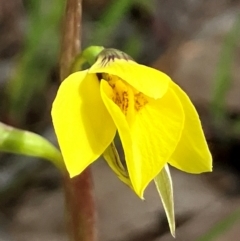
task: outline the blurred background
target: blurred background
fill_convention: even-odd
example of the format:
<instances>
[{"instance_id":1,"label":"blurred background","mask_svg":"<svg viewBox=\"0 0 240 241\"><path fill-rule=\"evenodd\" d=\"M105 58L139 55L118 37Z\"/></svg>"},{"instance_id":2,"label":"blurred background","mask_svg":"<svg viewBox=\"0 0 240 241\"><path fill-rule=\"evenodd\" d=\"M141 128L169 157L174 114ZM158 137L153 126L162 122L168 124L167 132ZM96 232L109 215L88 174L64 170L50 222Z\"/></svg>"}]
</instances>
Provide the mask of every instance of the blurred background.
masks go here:
<instances>
[{"instance_id":1,"label":"blurred background","mask_svg":"<svg viewBox=\"0 0 240 241\"><path fill-rule=\"evenodd\" d=\"M240 240L240 84L240 0L83 0L83 48L92 45L101 45L120 49L128 53L137 61L154 67L165 72L188 93L198 109L214 159L214 172L202 175L190 175L171 168L173 178L177 227L177 241L221 241ZM61 23L65 4L65 0L0 0L0 122L37 132L56 144L50 117L51 104L59 85L59 61ZM0 241L67 241L64 219L64 200L60 173L50 163L32 158L0 153ZM161 202L154 187L150 186L147 190L144 201L139 200L126 186L119 181L103 161L99 160L92 166L98 215L100 241L172 241Z\"/></svg>"}]
</instances>

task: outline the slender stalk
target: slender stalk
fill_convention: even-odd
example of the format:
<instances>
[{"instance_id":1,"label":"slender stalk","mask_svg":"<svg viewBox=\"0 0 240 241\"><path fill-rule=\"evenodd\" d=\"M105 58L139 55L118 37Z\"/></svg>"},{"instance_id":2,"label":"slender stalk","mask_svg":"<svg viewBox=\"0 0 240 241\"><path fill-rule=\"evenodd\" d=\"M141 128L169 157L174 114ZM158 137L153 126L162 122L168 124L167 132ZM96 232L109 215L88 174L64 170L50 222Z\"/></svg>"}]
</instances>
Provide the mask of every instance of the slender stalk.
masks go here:
<instances>
[{"instance_id":1,"label":"slender stalk","mask_svg":"<svg viewBox=\"0 0 240 241\"><path fill-rule=\"evenodd\" d=\"M96 241L95 214L95 208L94 210L95 205L93 197L92 188L93 185L91 175L90 169L88 168L80 175L74 178L70 179L67 173L64 178L64 184L66 197L67 219L70 237L71 241Z\"/></svg>"},{"instance_id":2,"label":"slender stalk","mask_svg":"<svg viewBox=\"0 0 240 241\"><path fill-rule=\"evenodd\" d=\"M95 219L96 221L95 205L92 191L93 187L91 172L88 167L83 173L76 177L71 179L67 173L64 176L64 184L66 199L66 205L68 229L71 241L96 241L96 236ZM67 0L66 5L66 12L63 20L62 39L60 62L60 75L61 81L71 73L72 64L80 51L81 22L82 8L82 0Z\"/></svg>"},{"instance_id":3,"label":"slender stalk","mask_svg":"<svg viewBox=\"0 0 240 241\"><path fill-rule=\"evenodd\" d=\"M60 76L61 80L62 80L68 76L71 72L71 68L72 64L74 61L76 56L79 54L81 46L81 28L82 6L82 0L67 0L66 5L65 15L63 20L62 39L61 49L60 60Z\"/></svg>"}]
</instances>

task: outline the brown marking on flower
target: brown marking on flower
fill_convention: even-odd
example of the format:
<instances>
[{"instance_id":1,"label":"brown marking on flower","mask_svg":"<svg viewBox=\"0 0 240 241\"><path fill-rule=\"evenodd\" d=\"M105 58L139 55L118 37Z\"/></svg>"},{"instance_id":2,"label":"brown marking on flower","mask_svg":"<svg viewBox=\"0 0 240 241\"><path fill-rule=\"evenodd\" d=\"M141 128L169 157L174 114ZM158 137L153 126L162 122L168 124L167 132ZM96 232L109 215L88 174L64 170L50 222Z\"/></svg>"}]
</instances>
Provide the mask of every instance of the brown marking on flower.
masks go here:
<instances>
[{"instance_id":1,"label":"brown marking on flower","mask_svg":"<svg viewBox=\"0 0 240 241\"><path fill-rule=\"evenodd\" d=\"M147 98L146 97L143 93L139 92L135 94L134 97L135 104L134 106L136 111L140 111L148 102Z\"/></svg>"},{"instance_id":2,"label":"brown marking on flower","mask_svg":"<svg viewBox=\"0 0 240 241\"><path fill-rule=\"evenodd\" d=\"M96 75L99 81L100 81L104 78L103 77L102 73L96 73Z\"/></svg>"},{"instance_id":3,"label":"brown marking on flower","mask_svg":"<svg viewBox=\"0 0 240 241\"><path fill-rule=\"evenodd\" d=\"M128 92L127 91L123 91L122 94L122 99L121 108L124 114L126 115L127 113L128 107L128 103L129 99Z\"/></svg>"},{"instance_id":4,"label":"brown marking on flower","mask_svg":"<svg viewBox=\"0 0 240 241\"><path fill-rule=\"evenodd\" d=\"M130 56L123 52L118 50L112 49L105 49L100 53L99 58L100 60L101 58L101 64L100 62L101 67L106 67L108 63L113 62L117 59L123 59L127 61L132 60L133 62L133 60Z\"/></svg>"},{"instance_id":5,"label":"brown marking on flower","mask_svg":"<svg viewBox=\"0 0 240 241\"><path fill-rule=\"evenodd\" d=\"M129 116L134 116L134 112L137 112L141 110L148 102L148 100L146 96L132 87L130 85L120 78L116 76L109 74L104 73L103 75L103 79L107 81L109 85L112 89L112 96L111 98L115 104L119 107L124 115L128 118L129 118Z\"/></svg>"}]
</instances>

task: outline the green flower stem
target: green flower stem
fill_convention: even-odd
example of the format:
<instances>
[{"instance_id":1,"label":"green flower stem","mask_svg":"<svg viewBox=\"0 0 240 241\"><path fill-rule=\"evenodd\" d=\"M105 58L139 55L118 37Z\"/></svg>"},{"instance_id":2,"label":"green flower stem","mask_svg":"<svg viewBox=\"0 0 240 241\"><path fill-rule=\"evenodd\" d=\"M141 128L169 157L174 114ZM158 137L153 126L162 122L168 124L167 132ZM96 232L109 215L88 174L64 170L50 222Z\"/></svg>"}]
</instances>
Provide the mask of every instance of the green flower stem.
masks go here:
<instances>
[{"instance_id":1,"label":"green flower stem","mask_svg":"<svg viewBox=\"0 0 240 241\"><path fill-rule=\"evenodd\" d=\"M69 174L65 173L63 180L65 189L66 205L66 212L69 235L71 241L96 241L96 230L95 225L96 215L94 199L92 192L93 188L91 172L88 167L84 172L74 178L70 179ZM66 10L63 23L62 41L60 63L60 76L62 81L65 78L71 73L73 68L72 65L80 49L80 29L82 10L82 0L66 0ZM81 64L85 61L85 57L76 62L74 66Z\"/></svg>"}]
</instances>

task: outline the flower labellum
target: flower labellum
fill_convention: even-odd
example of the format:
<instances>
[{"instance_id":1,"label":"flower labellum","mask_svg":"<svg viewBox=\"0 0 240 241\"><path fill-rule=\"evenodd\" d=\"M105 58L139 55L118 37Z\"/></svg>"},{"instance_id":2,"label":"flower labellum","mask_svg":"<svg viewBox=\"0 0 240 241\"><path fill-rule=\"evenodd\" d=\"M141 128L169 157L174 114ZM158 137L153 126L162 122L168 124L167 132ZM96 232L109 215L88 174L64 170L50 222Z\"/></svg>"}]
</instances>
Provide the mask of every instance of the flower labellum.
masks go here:
<instances>
[{"instance_id":1,"label":"flower labellum","mask_svg":"<svg viewBox=\"0 0 240 241\"><path fill-rule=\"evenodd\" d=\"M62 82L52 107L52 117L54 127L66 166L71 177L78 175L89 165L96 160L109 147L118 131L123 147L129 179L134 191L142 198L146 187L160 172L167 163L183 171L191 173L199 173L212 171L212 158L208 148L197 112L185 92L165 74L157 70L137 63L125 53L112 49L104 49L98 56L94 64L89 69L73 73Z\"/></svg>"}]
</instances>

